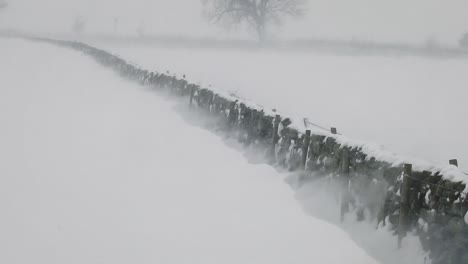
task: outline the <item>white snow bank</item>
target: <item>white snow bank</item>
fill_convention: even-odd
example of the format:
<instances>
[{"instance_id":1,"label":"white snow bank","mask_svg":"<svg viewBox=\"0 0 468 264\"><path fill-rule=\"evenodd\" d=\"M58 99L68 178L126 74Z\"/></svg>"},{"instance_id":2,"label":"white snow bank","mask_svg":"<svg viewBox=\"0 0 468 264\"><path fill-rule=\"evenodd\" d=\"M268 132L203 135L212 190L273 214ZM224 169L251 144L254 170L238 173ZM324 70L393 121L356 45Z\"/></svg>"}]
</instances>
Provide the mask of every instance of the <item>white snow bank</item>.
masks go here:
<instances>
[{"instance_id":1,"label":"white snow bank","mask_svg":"<svg viewBox=\"0 0 468 264\"><path fill-rule=\"evenodd\" d=\"M0 192L2 213L0 220L0 263L9 263L256 263L377 263L365 254L343 231L332 225L305 215L293 197L293 193L278 174L269 166L248 164L240 153L225 146L221 139L204 130L187 125L172 109L173 104L143 90L138 86L122 80L81 54L43 44L0 39L0 125Z\"/></svg>"}]
</instances>

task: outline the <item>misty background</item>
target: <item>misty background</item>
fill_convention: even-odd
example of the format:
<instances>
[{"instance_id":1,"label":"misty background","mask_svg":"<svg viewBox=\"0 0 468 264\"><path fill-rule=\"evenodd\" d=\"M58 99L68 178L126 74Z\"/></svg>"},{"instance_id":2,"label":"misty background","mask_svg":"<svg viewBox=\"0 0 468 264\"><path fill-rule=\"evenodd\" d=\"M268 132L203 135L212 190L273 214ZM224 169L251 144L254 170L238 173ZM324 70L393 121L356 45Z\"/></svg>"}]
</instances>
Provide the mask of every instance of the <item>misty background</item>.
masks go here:
<instances>
[{"instance_id":1,"label":"misty background","mask_svg":"<svg viewBox=\"0 0 468 264\"><path fill-rule=\"evenodd\" d=\"M307 9L303 18L286 20L281 27L275 27L270 33L270 37L289 39L298 38L302 39L315 38L421 44L430 41L449 46L456 46L464 33L468 32L468 1L462 0L395 0L391 1L383 0L310 0L307 4ZM209 23L202 15L203 4L201 0L80 0L42 0L38 1L22 0L8 0L8 7L0 12L0 29L13 29L27 32L65 34L71 32L75 20L79 18L86 22L82 34L116 34L126 36L135 36L142 31L147 35L162 35L221 38L254 38L253 33L241 28L234 31L226 31L222 28Z\"/></svg>"}]
</instances>

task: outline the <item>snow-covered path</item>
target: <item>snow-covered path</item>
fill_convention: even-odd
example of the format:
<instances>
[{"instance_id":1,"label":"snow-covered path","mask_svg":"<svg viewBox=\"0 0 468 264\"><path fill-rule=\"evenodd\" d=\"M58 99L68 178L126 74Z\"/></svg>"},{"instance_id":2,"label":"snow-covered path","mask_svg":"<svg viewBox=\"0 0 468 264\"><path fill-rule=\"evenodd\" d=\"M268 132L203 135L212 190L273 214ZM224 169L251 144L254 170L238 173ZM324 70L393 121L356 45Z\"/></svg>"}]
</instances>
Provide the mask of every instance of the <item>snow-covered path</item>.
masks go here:
<instances>
[{"instance_id":1,"label":"snow-covered path","mask_svg":"<svg viewBox=\"0 0 468 264\"><path fill-rule=\"evenodd\" d=\"M242 154L226 146L220 138L202 129L188 125L172 108L178 103L169 101L121 79L81 54L44 44L0 39L0 209L0 263L218 263L377 263L368 256L339 228L304 214L282 177L269 166L248 164Z\"/></svg>"}]
</instances>

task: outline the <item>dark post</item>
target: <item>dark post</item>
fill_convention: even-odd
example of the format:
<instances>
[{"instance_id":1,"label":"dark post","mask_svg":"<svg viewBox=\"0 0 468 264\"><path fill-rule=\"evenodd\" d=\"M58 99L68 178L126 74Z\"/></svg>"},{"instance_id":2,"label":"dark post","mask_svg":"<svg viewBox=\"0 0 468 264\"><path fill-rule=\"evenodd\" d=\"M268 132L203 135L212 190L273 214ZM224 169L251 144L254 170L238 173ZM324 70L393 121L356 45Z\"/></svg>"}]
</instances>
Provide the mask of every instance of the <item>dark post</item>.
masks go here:
<instances>
[{"instance_id":1,"label":"dark post","mask_svg":"<svg viewBox=\"0 0 468 264\"><path fill-rule=\"evenodd\" d=\"M257 111L256 109L252 109L250 113L250 119L248 125L248 138L249 144L250 144L255 141L257 134Z\"/></svg>"},{"instance_id":2,"label":"dark post","mask_svg":"<svg viewBox=\"0 0 468 264\"><path fill-rule=\"evenodd\" d=\"M409 196L410 178L412 174L412 164L405 164L404 167L403 177L403 181L400 190L400 208L398 238L398 246L401 247L402 239L406 236L408 225L408 217L410 206L409 200Z\"/></svg>"},{"instance_id":3,"label":"dark post","mask_svg":"<svg viewBox=\"0 0 468 264\"><path fill-rule=\"evenodd\" d=\"M208 95L209 96L208 100L207 111L210 112L212 111L213 100L214 94L215 93L209 92Z\"/></svg>"},{"instance_id":4,"label":"dark post","mask_svg":"<svg viewBox=\"0 0 468 264\"><path fill-rule=\"evenodd\" d=\"M280 115L276 115L274 121L273 129L272 133L272 143L271 147L270 156L271 157L273 162L276 162L275 149L277 142L278 144L279 138L278 132L279 128L279 125L281 121L281 119Z\"/></svg>"},{"instance_id":5,"label":"dark post","mask_svg":"<svg viewBox=\"0 0 468 264\"><path fill-rule=\"evenodd\" d=\"M215 94L213 97L213 102L212 111L217 114L219 113L219 108L218 95Z\"/></svg>"},{"instance_id":6,"label":"dark post","mask_svg":"<svg viewBox=\"0 0 468 264\"><path fill-rule=\"evenodd\" d=\"M273 146L275 146L279 140L278 132L280 121L281 123L281 119L280 115L276 115L274 120L273 135Z\"/></svg>"},{"instance_id":7,"label":"dark post","mask_svg":"<svg viewBox=\"0 0 468 264\"><path fill-rule=\"evenodd\" d=\"M190 85L190 98L189 102L191 107L193 103L194 92L195 94L195 89L194 85Z\"/></svg>"},{"instance_id":8,"label":"dark post","mask_svg":"<svg viewBox=\"0 0 468 264\"><path fill-rule=\"evenodd\" d=\"M236 120L235 120L237 116L235 113L236 109L235 110L236 102L231 102L229 111L228 120L228 127L231 128Z\"/></svg>"},{"instance_id":9,"label":"dark post","mask_svg":"<svg viewBox=\"0 0 468 264\"><path fill-rule=\"evenodd\" d=\"M347 148L345 146L342 151L342 172L344 175L348 175L350 171L349 152Z\"/></svg>"},{"instance_id":10,"label":"dark post","mask_svg":"<svg viewBox=\"0 0 468 264\"><path fill-rule=\"evenodd\" d=\"M457 159L453 159L448 162L450 163L448 164L453 165L458 167L458 160Z\"/></svg>"},{"instance_id":11,"label":"dark post","mask_svg":"<svg viewBox=\"0 0 468 264\"><path fill-rule=\"evenodd\" d=\"M343 223L345 214L349 211L349 203L350 199L349 186L349 171L350 173L349 156L348 150L345 146L342 151L341 173L342 181L342 189L343 187L341 198L340 219Z\"/></svg>"},{"instance_id":12,"label":"dark post","mask_svg":"<svg viewBox=\"0 0 468 264\"><path fill-rule=\"evenodd\" d=\"M302 149L302 168L306 169L306 165L308 154L309 147L310 143L310 138L311 132L310 130L306 130L306 132L304 136L304 139Z\"/></svg>"},{"instance_id":13,"label":"dark post","mask_svg":"<svg viewBox=\"0 0 468 264\"><path fill-rule=\"evenodd\" d=\"M332 127L331 130L332 135L333 134L337 134L337 128Z\"/></svg>"}]
</instances>

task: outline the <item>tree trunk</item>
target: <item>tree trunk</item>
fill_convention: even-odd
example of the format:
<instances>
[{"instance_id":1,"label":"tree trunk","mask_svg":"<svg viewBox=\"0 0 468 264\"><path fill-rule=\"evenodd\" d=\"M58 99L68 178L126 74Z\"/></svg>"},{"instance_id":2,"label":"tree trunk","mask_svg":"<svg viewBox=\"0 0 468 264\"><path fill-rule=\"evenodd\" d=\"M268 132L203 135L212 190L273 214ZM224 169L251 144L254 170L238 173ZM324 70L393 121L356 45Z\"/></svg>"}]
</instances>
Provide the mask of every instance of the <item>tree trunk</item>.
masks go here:
<instances>
[{"instance_id":1,"label":"tree trunk","mask_svg":"<svg viewBox=\"0 0 468 264\"><path fill-rule=\"evenodd\" d=\"M263 26L259 24L258 26L257 24L256 30L257 36L260 43L264 43L265 41L265 31L264 26Z\"/></svg>"},{"instance_id":2,"label":"tree trunk","mask_svg":"<svg viewBox=\"0 0 468 264\"><path fill-rule=\"evenodd\" d=\"M265 28L266 22L267 4L268 0L261 0L261 1L257 7L256 29L260 44L264 42L266 37L266 30Z\"/></svg>"}]
</instances>

